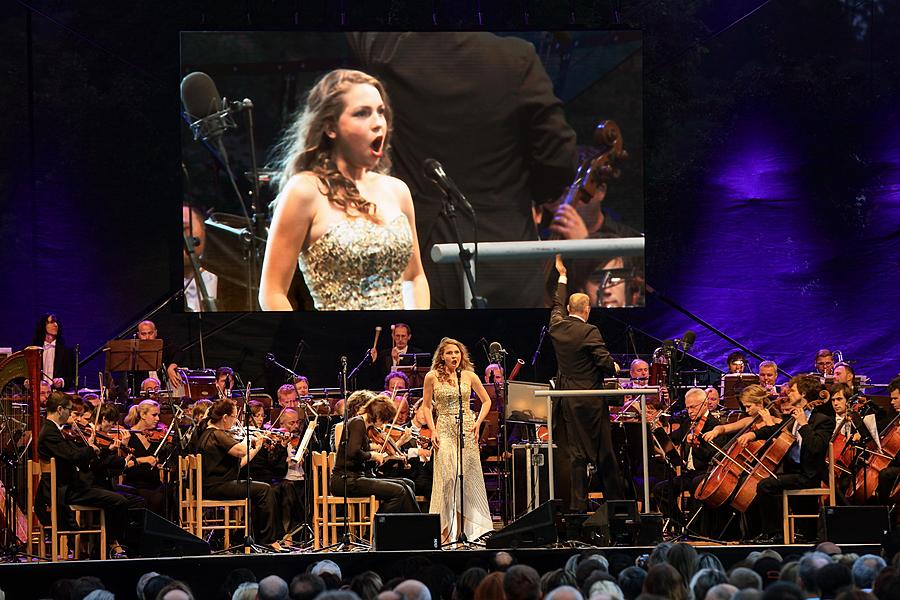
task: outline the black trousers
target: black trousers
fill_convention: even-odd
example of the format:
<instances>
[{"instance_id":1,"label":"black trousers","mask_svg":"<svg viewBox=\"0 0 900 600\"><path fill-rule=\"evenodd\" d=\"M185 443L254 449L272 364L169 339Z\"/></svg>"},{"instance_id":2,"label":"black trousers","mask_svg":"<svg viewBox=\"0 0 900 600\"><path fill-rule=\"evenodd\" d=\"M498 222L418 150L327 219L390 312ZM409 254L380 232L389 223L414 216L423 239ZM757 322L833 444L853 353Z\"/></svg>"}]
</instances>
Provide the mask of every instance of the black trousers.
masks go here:
<instances>
[{"instance_id":1,"label":"black trousers","mask_svg":"<svg viewBox=\"0 0 900 600\"><path fill-rule=\"evenodd\" d=\"M888 466L879 472L878 479L877 496L879 503L886 505L890 504L890 494L898 481L900 481L900 467L896 466Z\"/></svg>"},{"instance_id":2,"label":"black trousers","mask_svg":"<svg viewBox=\"0 0 900 600\"><path fill-rule=\"evenodd\" d=\"M306 504L306 480L282 480L275 488L281 513L281 521L285 532L292 532L310 519Z\"/></svg>"},{"instance_id":3,"label":"black trousers","mask_svg":"<svg viewBox=\"0 0 900 600\"><path fill-rule=\"evenodd\" d=\"M281 538L284 534L280 519L276 519L277 501L274 489L267 483L252 481L250 485L250 498L252 514L252 526L256 537L256 541L263 544L271 543ZM204 485L204 499L239 500L247 497L247 480L207 484Z\"/></svg>"},{"instance_id":4,"label":"black trousers","mask_svg":"<svg viewBox=\"0 0 900 600\"><path fill-rule=\"evenodd\" d=\"M331 494L337 496L342 495L346 492L349 497L361 497L373 495L380 501L379 513L415 513L420 512L415 499L415 486L412 480L404 478L388 478L384 479L365 477L354 474L346 474L346 486L343 474L333 473L331 480Z\"/></svg>"},{"instance_id":5,"label":"black trousers","mask_svg":"<svg viewBox=\"0 0 900 600\"><path fill-rule=\"evenodd\" d=\"M783 523L782 498L782 491L794 489L813 488L821 485L820 481L811 480L799 473L784 472L779 474L777 478L773 477L766 478L759 483L757 489L757 499L760 511L762 532L767 535L778 534L782 531ZM812 510L812 506L818 504L818 497L808 496L810 497L798 497L791 500L797 506L794 510L802 510L808 514L813 514L805 511ZM803 519L796 522L804 534L811 539L815 536L816 528L811 519Z\"/></svg>"},{"instance_id":6,"label":"black trousers","mask_svg":"<svg viewBox=\"0 0 900 600\"><path fill-rule=\"evenodd\" d=\"M127 509L140 507L141 503L134 498L101 488L93 487L72 489L68 487L65 500L68 505L75 504L103 508L106 514L107 537L110 543L117 542L123 542L124 538L127 519Z\"/></svg>"},{"instance_id":7,"label":"black trousers","mask_svg":"<svg viewBox=\"0 0 900 600\"><path fill-rule=\"evenodd\" d=\"M664 479L652 487L651 496L655 500L660 511L665 517L672 519L683 525L683 515L679 513L675 500L687 490L693 499L694 491L704 478L706 474L693 471L685 471L680 475L673 475L671 479Z\"/></svg>"}]
</instances>

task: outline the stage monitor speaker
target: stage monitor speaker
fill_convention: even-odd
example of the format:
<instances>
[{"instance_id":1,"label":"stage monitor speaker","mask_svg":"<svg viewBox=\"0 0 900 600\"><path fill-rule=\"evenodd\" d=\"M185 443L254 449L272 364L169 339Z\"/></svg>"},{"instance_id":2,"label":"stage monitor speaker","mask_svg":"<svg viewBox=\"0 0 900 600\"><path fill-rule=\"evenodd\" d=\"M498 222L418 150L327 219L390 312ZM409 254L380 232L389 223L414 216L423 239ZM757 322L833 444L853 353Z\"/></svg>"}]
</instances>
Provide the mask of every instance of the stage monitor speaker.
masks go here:
<instances>
[{"instance_id":1,"label":"stage monitor speaker","mask_svg":"<svg viewBox=\"0 0 900 600\"><path fill-rule=\"evenodd\" d=\"M207 542L186 531L174 523L147 509L129 509L125 543L131 557L193 556L210 554L210 548Z\"/></svg>"},{"instance_id":2,"label":"stage monitor speaker","mask_svg":"<svg viewBox=\"0 0 900 600\"><path fill-rule=\"evenodd\" d=\"M638 540L641 536L641 523L638 516L636 502L632 500L609 500L597 507L595 512L584 521L582 528L582 541L602 546L624 546L636 545Z\"/></svg>"},{"instance_id":3,"label":"stage monitor speaker","mask_svg":"<svg viewBox=\"0 0 900 600\"><path fill-rule=\"evenodd\" d=\"M427 513L395 513L391 514L375 514L374 541L376 550L440 550L441 531L440 515Z\"/></svg>"},{"instance_id":4,"label":"stage monitor speaker","mask_svg":"<svg viewBox=\"0 0 900 600\"><path fill-rule=\"evenodd\" d=\"M829 506L822 509L825 531L825 539L838 544L880 544L883 537L890 529L888 506Z\"/></svg>"},{"instance_id":5,"label":"stage monitor speaker","mask_svg":"<svg viewBox=\"0 0 900 600\"><path fill-rule=\"evenodd\" d=\"M544 502L537 508L511 523L488 538L486 544L487 549L516 548L528 548L541 547L558 542L557 517L559 510L560 500Z\"/></svg>"}]
</instances>

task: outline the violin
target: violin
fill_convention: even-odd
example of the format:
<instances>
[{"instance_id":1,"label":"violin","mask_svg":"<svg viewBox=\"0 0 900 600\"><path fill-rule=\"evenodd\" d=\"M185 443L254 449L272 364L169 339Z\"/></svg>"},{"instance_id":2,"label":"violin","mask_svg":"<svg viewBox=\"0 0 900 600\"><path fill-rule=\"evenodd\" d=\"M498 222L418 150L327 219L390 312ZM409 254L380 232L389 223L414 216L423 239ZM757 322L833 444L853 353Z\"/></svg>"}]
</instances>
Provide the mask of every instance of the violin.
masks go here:
<instances>
[{"instance_id":1,"label":"violin","mask_svg":"<svg viewBox=\"0 0 900 600\"><path fill-rule=\"evenodd\" d=\"M381 447L380 451L386 454L385 462L392 461L398 461L402 462L405 468L410 468L406 455L386 433L386 431L374 425L367 425L367 436L370 442Z\"/></svg>"},{"instance_id":2,"label":"violin","mask_svg":"<svg viewBox=\"0 0 900 600\"><path fill-rule=\"evenodd\" d=\"M174 429L169 429L164 426L158 427L154 429L141 430L131 429L128 432L140 434L145 437L151 443L161 442L165 440L170 442L170 438L174 433Z\"/></svg>"},{"instance_id":3,"label":"violin","mask_svg":"<svg viewBox=\"0 0 900 600\"><path fill-rule=\"evenodd\" d=\"M705 409L703 414L696 422L692 423L691 429L688 433L685 439L686 443L694 447L698 447L702 438L701 436L709 415L709 409Z\"/></svg>"}]
</instances>

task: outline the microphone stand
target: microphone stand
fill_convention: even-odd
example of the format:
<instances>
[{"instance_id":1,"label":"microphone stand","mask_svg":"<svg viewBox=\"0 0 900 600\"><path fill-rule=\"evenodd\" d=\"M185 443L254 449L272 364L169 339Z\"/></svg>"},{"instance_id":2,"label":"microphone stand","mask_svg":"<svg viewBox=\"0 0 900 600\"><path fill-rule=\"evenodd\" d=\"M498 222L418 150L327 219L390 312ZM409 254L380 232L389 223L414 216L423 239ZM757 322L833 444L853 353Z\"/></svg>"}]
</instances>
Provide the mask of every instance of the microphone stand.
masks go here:
<instances>
[{"instance_id":1,"label":"microphone stand","mask_svg":"<svg viewBox=\"0 0 900 600\"><path fill-rule=\"evenodd\" d=\"M547 325L542 326L538 344L534 353L532 357L531 363L531 367L534 369L537 363L542 347L545 337L549 330Z\"/></svg>"},{"instance_id":2,"label":"microphone stand","mask_svg":"<svg viewBox=\"0 0 900 600\"><path fill-rule=\"evenodd\" d=\"M369 349L367 349L364 356L356 366L350 373L349 375L346 375L346 368L344 368L344 375L345 379L349 379L353 384L352 387L357 388L356 379L360 371L367 363L371 361L371 353ZM343 392L347 391L346 381L344 381L344 385ZM346 392L344 395L346 405ZM346 360L344 356L344 360Z\"/></svg>"},{"instance_id":3,"label":"microphone stand","mask_svg":"<svg viewBox=\"0 0 900 600\"><path fill-rule=\"evenodd\" d=\"M370 550L371 546L353 535L350 530L349 519L349 496L346 483L347 475L347 450L349 434L348 422L350 417L348 410L347 395L347 388L348 378L347 369L348 361L346 356L341 356L341 363L340 380L342 395L344 399L343 412L344 425L342 434L341 445L343 449L345 459L343 472L341 476L344 482L343 505L343 532L340 542L319 549L319 552L333 549L339 551L351 551L357 549Z\"/></svg>"},{"instance_id":4,"label":"microphone stand","mask_svg":"<svg viewBox=\"0 0 900 600\"><path fill-rule=\"evenodd\" d=\"M472 252L464 247L457 220L455 203L450 199L449 193L445 192L443 196L443 214L451 225L457 245L459 249L459 258L462 265L467 282L472 295L471 302L471 308L476 309L480 309L487 308L487 301L482 297L478 296L477 292L475 279L472 270Z\"/></svg>"},{"instance_id":5,"label":"microphone stand","mask_svg":"<svg viewBox=\"0 0 900 600\"><path fill-rule=\"evenodd\" d=\"M218 310L215 303L215 300L210 297L204 280L201 275L201 269L194 247L193 240L189 238L187 234L183 232L184 246L190 260L195 282L201 299L200 311L215 312Z\"/></svg>"},{"instance_id":6,"label":"microphone stand","mask_svg":"<svg viewBox=\"0 0 900 600\"><path fill-rule=\"evenodd\" d=\"M265 358L269 362L273 364L282 369L285 373L289 374L293 377L299 377L299 375L293 370L282 364L277 361L272 353L268 353Z\"/></svg>"},{"instance_id":7,"label":"microphone stand","mask_svg":"<svg viewBox=\"0 0 900 600\"><path fill-rule=\"evenodd\" d=\"M457 433L458 437L457 458L457 474L459 486L459 494L454 488L454 505L457 510L459 517L457 524L457 535L456 540L445 543L442 547L454 544L458 547L471 548L484 545L477 542L469 541L465 532L465 506L463 457L464 451L463 398L461 386L461 368L456 369L458 393ZM456 506L458 498L460 504Z\"/></svg>"}]
</instances>

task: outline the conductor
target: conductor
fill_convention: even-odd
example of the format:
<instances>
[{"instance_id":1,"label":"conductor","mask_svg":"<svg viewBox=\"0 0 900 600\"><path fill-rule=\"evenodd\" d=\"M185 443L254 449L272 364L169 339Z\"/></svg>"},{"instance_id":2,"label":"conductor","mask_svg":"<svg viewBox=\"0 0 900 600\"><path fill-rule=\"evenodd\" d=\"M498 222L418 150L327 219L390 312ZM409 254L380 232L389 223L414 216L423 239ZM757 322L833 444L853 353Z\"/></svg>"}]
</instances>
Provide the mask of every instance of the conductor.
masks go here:
<instances>
[{"instance_id":1,"label":"conductor","mask_svg":"<svg viewBox=\"0 0 900 600\"><path fill-rule=\"evenodd\" d=\"M612 446L608 407L603 397L561 397L553 408L553 438L559 449L555 454L554 468L564 499L566 477L570 480L569 510L582 512L586 510L588 486L587 466L590 462L603 477L604 499L622 499L623 495L618 466ZM555 265L559 276L551 313L549 331L555 351L558 367L555 388L563 390L602 389L603 378L615 375L615 364L597 327L587 322L591 309L588 296L582 293L572 294L568 299L568 305L563 305L567 292L566 268L558 254Z\"/></svg>"}]
</instances>

